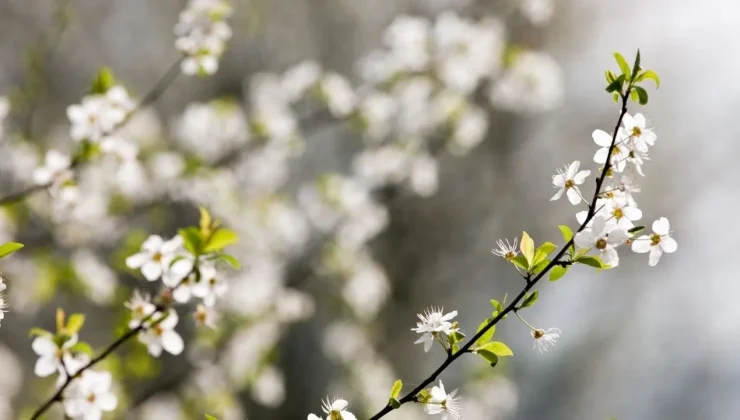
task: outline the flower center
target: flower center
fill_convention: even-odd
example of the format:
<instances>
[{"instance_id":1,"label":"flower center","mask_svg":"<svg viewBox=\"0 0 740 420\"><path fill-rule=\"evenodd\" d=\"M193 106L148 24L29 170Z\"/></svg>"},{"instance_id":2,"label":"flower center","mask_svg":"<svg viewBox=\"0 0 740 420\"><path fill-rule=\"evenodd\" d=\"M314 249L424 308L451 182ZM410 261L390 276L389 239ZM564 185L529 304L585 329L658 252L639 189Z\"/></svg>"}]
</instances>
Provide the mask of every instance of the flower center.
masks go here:
<instances>
[{"instance_id":1,"label":"flower center","mask_svg":"<svg viewBox=\"0 0 740 420\"><path fill-rule=\"evenodd\" d=\"M342 418L341 413L337 410L331 410L329 414L329 419L332 420L342 420Z\"/></svg>"},{"instance_id":2,"label":"flower center","mask_svg":"<svg viewBox=\"0 0 740 420\"><path fill-rule=\"evenodd\" d=\"M163 256L161 252L157 252L152 256L152 260L157 262L161 262Z\"/></svg>"},{"instance_id":3,"label":"flower center","mask_svg":"<svg viewBox=\"0 0 740 420\"><path fill-rule=\"evenodd\" d=\"M544 330L538 329L533 331L533 336L535 339L539 339L543 337L544 335Z\"/></svg>"},{"instance_id":4,"label":"flower center","mask_svg":"<svg viewBox=\"0 0 740 420\"><path fill-rule=\"evenodd\" d=\"M607 245L607 241L604 239L602 238L596 241L595 247L600 250L602 250L606 249Z\"/></svg>"},{"instance_id":5,"label":"flower center","mask_svg":"<svg viewBox=\"0 0 740 420\"><path fill-rule=\"evenodd\" d=\"M616 208L612 213L615 218L619 220L620 219L624 216L623 210L620 208Z\"/></svg>"},{"instance_id":6,"label":"flower center","mask_svg":"<svg viewBox=\"0 0 740 420\"><path fill-rule=\"evenodd\" d=\"M642 133L640 128L638 127L633 127L632 132L632 136L637 137L639 137L641 134Z\"/></svg>"},{"instance_id":7,"label":"flower center","mask_svg":"<svg viewBox=\"0 0 740 420\"><path fill-rule=\"evenodd\" d=\"M60 348L58 348L55 352L55 357L56 359L60 360L62 359L64 354L64 350Z\"/></svg>"},{"instance_id":8,"label":"flower center","mask_svg":"<svg viewBox=\"0 0 740 420\"><path fill-rule=\"evenodd\" d=\"M210 278L208 282L209 282L209 285L214 286L216 285L217 281L215 277L211 278Z\"/></svg>"},{"instance_id":9,"label":"flower center","mask_svg":"<svg viewBox=\"0 0 740 420\"><path fill-rule=\"evenodd\" d=\"M153 328L152 326L152 330L155 335L160 336L162 335L164 331L161 326L157 325L156 324Z\"/></svg>"},{"instance_id":10,"label":"flower center","mask_svg":"<svg viewBox=\"0 0 740 420\"><path fill-rule=\"evenodd\" d=\"M90 393L86 400L91 404L93 404L95 402L96 398L95 394Z\"/></svg>"},{"instance_id":11,"label":"flower center","mask_svg":"<svg viewBox=\"0 0 740 420\"><path fill-rule=\"evenodd\" d=\"M658 245L661 241L661 236L657 234L652 234L651 237L651 244L654 246Z\"/></svg>"},{"instance_id":12,"label":"flower center","mask_svg":"<svg viewBox=\"0 0 740 420\"><path fill-rule=\"evenodd\" d=\"M572 179L568 179L565 183L565 188L568 189L572 188L576 185L574 181Z\"/></svg>"}]
</instances>

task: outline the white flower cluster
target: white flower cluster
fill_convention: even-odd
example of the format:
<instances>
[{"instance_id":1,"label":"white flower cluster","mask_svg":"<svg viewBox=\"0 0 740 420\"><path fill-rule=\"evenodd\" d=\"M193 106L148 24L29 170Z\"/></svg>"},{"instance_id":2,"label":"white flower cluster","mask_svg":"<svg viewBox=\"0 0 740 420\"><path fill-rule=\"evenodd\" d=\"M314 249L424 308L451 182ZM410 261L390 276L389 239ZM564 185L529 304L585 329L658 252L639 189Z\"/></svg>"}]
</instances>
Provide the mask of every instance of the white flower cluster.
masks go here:
<instances>
[{"instance_id":1,"label":"white flower cluster","mask_svg":"<svg viewBox=\"0 0 740 420\"><path fill-rule=\"evenodd\" d=\"M217 271L212 261L212 255L203 255L197 258L183 248L183 239L179 235L167 241L157 235L152 235L143 244L139 253L129 256L126 260L126 265L133 269L140 269L145 278L150 281L162 280L165 287L164 299L170 298L179 303L188 303L193 296L202 299L202 304L197 306L193 316L197 324L214 327L218 316L213 307L217 299L228 290L228 285ZM174 329L179 319L176 311L172 309L163 310L152 303L148 295L135 292L126 307L130 309L132 317L129 328L142 328L139 340L147 346L149 353L156 357L160 356L163 350L174 355L180 354L184 348L183 339Z\"/></svg>"},{"instance_id":2,"label":"white flower cluster","mask_svg":"<svg viewBox=\"0 0 740 420\"><path fill-rule=\"evenodd\" d=\"M174 29L177 39L175 45L185 56L181 64L181 71L187 75L211 75L217 72L219 65L219 60L225 49L226 43L232 36L232 31L226 20L232 13L232 8L226 0L189 0L186 8L180 13L179 20Z\"/></svg>"},{"instance_id":3,"label":"white flower cluster","mask_svg":"<svg viewBox=\"0 0 740 420\"><path fill-rule=\"evenodd\" d=\"M135 102L129 97L127 91L122 86L112 86L103 94L94 94L84 97L81 103L69 106L66 111L71 125L70 136L77 143L86 142L90 147L113 157L124 165L137 159L138 150L136 146L114 135L115 131L125 122L136 106ZM53 200L53 217L59 220L69 217L82 203L81 193L76 182L72 166L76 164L69 155L52 148L47 152L42 166L35 168L32 175L34 183L38 186L47 188Z\"/></svg>"},{"instance_id":4,"label":"white flower cluster","mask_svg":"<svg viewBox=\"0 0 740 420\"><path fill-rule=\"evenodd\" d=\"M112 382L111 373L104 371L96 371L85 369L90 361L90 357L85 353L75 351L75 346L79 341L76 333L69 336L59 336L43 335L35 338L32 344L32 349L39 357L35 365L34 372L37 376L46 377L58 373L57 386L63 385L70 376L74 378L64 392L62 400L66 416L76 420L85 420L100 419L103 412L110 412L116 408L118 401L116 396L111 390ZM81 374L76 376L82 370Z\"/></svg>"},{"instance_id":5,"label":"white flower cluster","mask_svg":"<svg viewBox=\"0 0 740 420\"><path fill-rule=\"evenodd\" d=\"M642 218L642 212L638 207L633 194L640 191L634 181L634 172L643 175L642 165L648 158L649 148L655 144L657 136L648 126L646 119L642 114L631 115L626 113L616 134L613 148L611 135L601 130L593 131L593 139L600 148L594 155L594 162L605 165L609 162L609 176L602 189L602 193L595 203L594 216L585 229L577 233L574 239L578 248L596 250L603 262L613 267L619 266L617 247L626 243L631 244L633 251L640 253L650 253L649 262L650 267L656 265L662 254L675 252L678 244L670 235L670 225L667 219L663 217L653 223L653 234L636 237L632 232L636 222ZM552 200L558 199L565 193L572 204L576 205L583 203L590 205L582 196L579 187L591 173L589 170L579 172L580 162L576 161L553 177L553 185L559 190ZM584 210L575 215L579 222L584 224L590 211Z\"/></svg>"}]
</instances>

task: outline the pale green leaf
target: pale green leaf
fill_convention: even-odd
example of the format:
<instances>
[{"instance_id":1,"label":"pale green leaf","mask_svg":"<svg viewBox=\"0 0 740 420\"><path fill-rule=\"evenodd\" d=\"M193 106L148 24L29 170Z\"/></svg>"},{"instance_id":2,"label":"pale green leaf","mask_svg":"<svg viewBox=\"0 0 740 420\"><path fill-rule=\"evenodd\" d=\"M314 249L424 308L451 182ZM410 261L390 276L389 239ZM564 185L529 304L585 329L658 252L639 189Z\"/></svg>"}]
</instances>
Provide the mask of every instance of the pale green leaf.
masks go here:
<instances>
[{"instance_id":1,"label":"pale green leaf","mask_svg":"<svg viewBox=\"0 0 740 420\"><path fill-rule=\"evenodd\" d=\"M2 258L11 254L23 248L24 246L25 245L18 243L14 242L11 242L0 245L0 258Z\"/></svg>"},{"instance_id":2,"label":"pale green leaf","mask_svg":"<svg viewBox=\"0 0 740 420\"><path fill-rule=\"evenodd\" d=\"M549 279L550 281L554 281L558 280L564 276L567 272L570 266L565 266L565 267L558 265L556 265L550 270L549 275Z\"/></svg>"}]
</instances>

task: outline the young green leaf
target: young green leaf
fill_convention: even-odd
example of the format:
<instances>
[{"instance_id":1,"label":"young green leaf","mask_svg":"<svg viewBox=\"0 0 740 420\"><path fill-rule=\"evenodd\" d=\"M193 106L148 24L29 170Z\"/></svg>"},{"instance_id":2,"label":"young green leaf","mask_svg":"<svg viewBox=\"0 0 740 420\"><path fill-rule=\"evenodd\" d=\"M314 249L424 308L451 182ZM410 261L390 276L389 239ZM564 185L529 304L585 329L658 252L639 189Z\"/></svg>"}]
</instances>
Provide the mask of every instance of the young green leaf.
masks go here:
<instances>
[{"instance_id":1,"label":"young green leaf","mask_svg":"<svg viewBox=\"0 0 740 420\"><path fill-rule=\"evenodd\" d=\"M480 350L490 351L499 357L513 356L513 352L511 350L507 345L502 342L489 342L477 349L476 352L480 352Z\"/></svg>"},{"instance_id":2,"label":"young green leaf","mask_svg":"<svg viewBox=\"0 0 740 420\"><path fill-rule=\"evenodd\" d=\"M645 229L645 226L636 226L632 228L627 231L631 234L635 234L640 232Z\"/></svg>"},{"instance_id":3,"label":"young green leaf","mask_svg":"<svg viewBox=\"0 0 740 420\"><path fill-rule=\"evenodd\" d=\"M633 88L637 93L639 99L639 103L642 105L646 105L648 102L648 95L647 91L643 88L639 86L634 86Z\"/></svg>"},{"instance_id":4,"label":"young green leaf","mask_svg":"<svg viewBox=\"0 0 740 420\"><path fill-rule=\"evenodd\" d=\"M637 83L638 82L645 80L651 80L656 84L656 88L659 88L660 84L660 80L656 72L655 72L651 70L647 70L639 75L636 79Z\"/></svg>"},{"instance_id":5,"label":"young green leaf","mask_svg":"<svg viewBox=\"0 0 740 420\"><path fill-rule=\"evenodd\" d=\"M535 248L533 239L525 232L523 232L520 244L520 249L526 260L530 265L533 261Z\"/></svg>"},{"instance_id":6,"label":"young green leaf","mask_svg":"<svg viewBox=\"0 0 740 420\"><path fill-rule=\"evenodd\" d=\"M199 229L193 226L188 227L179 229L178 233L183 239L185 248L192 254L197 256L201 254L202 249L202 243L203 239L201 233Z\"/></svg>"},{"instance_id":7,"label":"young green leaf","mask_svg":"<svg viewBox=\"0 0 740 420\"><path fill-rule=\"evenodd\" d=\"M483 349L478 349L474 352L484 358L493 368L498 362L498 356L493 352L489 350Z\"/></svg>"},{"instance_id":8,"label":"young green leaf","mask_svg":"<svg viewBox=\"0 0 740 420\"><path fill-rule=\"evenodd\" d=\"M640 64L641 66L641 59L640 50L638 49L637 51L635 60L633 65L631 77L630 76L631 80L634 80L641 69Z\"/></svg>"},{"instance_id":9,"label":"young green leaf","mask_svg":"<svg viewBox=\"0 0 740 420\"><path fill-rule=\"evenodd\" d=\"M66 316L64 310L60 308L57 308L55 321L56 319L56 324L57 332L61 332L65 327L65 318Z\"/></svg>"},{"instance_id":10,"label":"young green leaf","mask_svg":"<svg viewBox=\"0 0 740 420\"><path fill-rule=\"evenodd\" d=\"M619 52L615 52L614 54L614 58L615 58L622 73L625 77L630 77L631 73L631 70L629 65L625 59Z\"/></svg>"},{"instance_id":11,"label":"young green leaf","mask_svg":"<svg viewBox=\"0 0 740 420\"><path fill-rule=\"evenodd\" d=\"M206 420L218 420L217 418L208 414L205 414L205 416Z\"/></svg>"},{"instance_id":12,"label":"young green leaf","mask_svg":"<svg viewBox=\"0 0 740 420\"><path fill-rule=\"evenodd\" d=\"M199 224L201 233L203 237L208 237L211 232L211 227L213 222L212 218L210 214L206 208L202 206L199 207L200 217Z\"/></svg>"},{"instance_id":13,"label":"young green leaf","mask_svg":"<svg viewBox=\"0 0 740 420\"><path fill-rule=\"evenodd\" d=\"M559 225L558 227L561 232L564 242L567 243L574 237L573 233L570 227L566 225ZM568 253L572 256L575 251L575 247L572 243L568 250Z\"/></svg>"},{"instance_id":14,"label":"young green leaf","mask_svg":"<svg viewBox=\"0 0 740 420\"><path fill-rule=\"evenodd\" d=\"M563 277L567 272L570 266L565 266L565 267L558 265L556 265L550 270L549 275L549 280L552 281L556 281Z\"/></svg>"},{"instance_id":15,"label":"young green leaf","mask_svg":"<svg viewBox=\"0 0 740 420\"><path fill-rule=\"evenodd\" d=\"M514 265L523 270L526 271L529 269L529 264L526 257L522 254L518 254L517 256L509 260L514 264Z\"/></svg>"},{"instance_id":16,"label":"young green leaf","mask_svg":"<svg viewBox=\"0 0 740 420\"><path fill-rule=\"evenodd\" d=\"M401 407L401 403L395 398L390 398L389 400L389 404L393 409L397 409Z\"/></svg>"},{"instance_id":17,"label":"young green leaf","mask_svg":"<svg viewBox=\"0 0 740 420\"><path fill-rule=\"evenodd\" d=\"M85 321L85 315L80 313L76 313L69 316L65 330L69 334L75 334L80 331Z\"/></svg>"},{"instance_id":18,"label":"young green leaf","mask_svg":"<svg viewBox=\"0 0 740 420\"><path fill-rule=\"evenodd\" d=\"M610 266L604 263L599 257L595 256L584 256L576 260L576 262L582 264L590 266L595 268L604 269L610 268Z\"/></svg>"},{"instance_id":19,"label":"young green leaf","mask_svg":"<svg viewBox=\"0 0 740 420\"><path fill-rule=\"evenodd\" d=\"M490 300L490 302L494 309L498 312L502 312L504 309L503 305L498 301L496 300Z\"/></svg>"},{"instance_id":20,"label":"young green leaf","mask_svg":"<svg viewBox=\"0 0 740 420\"><path fill-rule=\"evenodd\" d=\"M219 229L213 233L208 240L203 250L204 253L219 251L226 247L235 243L238 241L238 237L236 233L230 230L226 229Z\"/></svg>"},{"instance_id":21,"label":"young green leaf","mask_svg":"<svg viewBox=\"0 0 740 420\"><path fill-rule=\"evenodd\" d=\"M45 337L51 339L54 337L54 334L46 330L36 327L32 327L29 331L29 337L38 336Z\"/></svg>"},{"instance_id":22,"label":"young green leaf","mask_svg":"<svg viewBox=\"0 0 740 420\"><path fill-rule=\"evenodd\" d=\"M480 346L490 341L494 337L496 327L495 325L490 328L476 341L476 346ZM487 318L478 325L477 333L484 329L492 319Z\"/></svg>"},{"instance_id":23,"label":"young green leaf","mask_svg":"<svg viewBox=\"0 0 740 420\"><path fill-rule=\"evenodd\" d=\"M9 242L2 245L0 245L0 258L2 258L11 254L23 248L25 246L22 244L13 242Z\"/></svg>"},{"instance_id":24,"label":"young green leaf","mask_svg":"<svg viewBox=\"0 0 740 420\"><path fill-rule=\"evenodd\" d=\"M523 301L520 308L524 308L532 306L537 300L538 298L538 290L534 290L534 291L527 294Z\"/></svg>"},{"instance_id":25,"label":"young green leaf","mask_svg":"<svg viewBox=\"0 0 740 420\"><path fill-rule=\"evenodd\" d=\"M223 254L219 254L218 259L223 261L230 265L234 269L238 270L242 267L241 266L238 260L233 256L228 254L222 253Z\"/></svg>"},{"instance_id":26,"label":"young green leaf","mask_svg":"<svg viewBox=\"0 0 740 420\"><path fill-rule=\"evenodd\" d=\"M549 259L545 259L543 260L538 262L535 266L530 269L531 273L535 274L539 274L540 272L546 268L551 261Z\"/></svg>"},{"instance_id":27,"label":"young green leaf","mask_svg":"<svg viewBox=\"0 0 740 420\"><path fill-rule=\"evenodd\" d=\"M115 78L110 68L106 67L102 67L99 71L92 83L90 91L91 94L104 94L112 87L116 84Z\"/></svg>"},{"instance_id":28,"label":"young green leaf","mask_svg":"<svg viewBox=\"0 0 740 420\"><path fill-rule=\"evenodd\" d=\"M392 387L391 392L391 398L396 400L399 396L401 392L403 385L402 381L400 379L395 381Z\"/></svg>"},{"instance_id":29,"label":"young green leaf","mask_svg":"<svg viewBox=\"0 0 740 420\"><path fill-rule=\"evenodd\" d=\"M91 356L95 353L92 347L88 343L80 341L80 342L75 343L69 350L72 352L77 353L84 353Z\"/></svg>"}]
</instances>

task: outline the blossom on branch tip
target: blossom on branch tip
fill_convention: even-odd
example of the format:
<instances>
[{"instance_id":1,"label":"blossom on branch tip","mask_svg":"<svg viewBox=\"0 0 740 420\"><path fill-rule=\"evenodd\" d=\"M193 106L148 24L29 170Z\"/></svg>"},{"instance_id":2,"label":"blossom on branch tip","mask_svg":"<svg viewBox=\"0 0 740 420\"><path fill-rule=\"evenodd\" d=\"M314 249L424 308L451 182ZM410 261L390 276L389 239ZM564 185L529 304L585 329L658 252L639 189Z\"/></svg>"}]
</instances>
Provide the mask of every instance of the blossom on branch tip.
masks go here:
<instances>
[{"instance_id":1,"label":"blossom on branch tip","mask_svg":"<svg viewBox=\"0 0 740 420\"><path fill-rule=\"evenodd\" d=\"M650 253L649 258L649 266L656 266L663 253L674 253L677 249L677 242L670 235L670 224L667 218L663 217L655 221L652 226L653 234L649 235L644 235L632 240L632 250L637 253Z\"/></svg>"},{"instance_id":2,"label":"blossom on branch tip","mask_svg":"<svg viewBox=\"0 0 740 420\"><path fill-rule=\"evenodd\" d=\"M141 252L130 256L126 260L127 267L134 269L140 269L145 278L150 281L154 281L160 278L170 268L169 265L183 245L183 241L180 236L176 236L170 240L164 241L159 235L152 235L141 245Z\"/></svg>"},{"instance_id":3,"label":"blossom on branch tip","mask_svg":"<svg viewBox=\"0 0 740 420\"><path fill-rule=\"evenodd\" d=\"M450 321L458 315L457 311L453 311L444 315L443 308L432 308L427 309L423 314L416 314L421 321L417 323L417 327L410 329L413 331L423 335L414 344L423 343L425 353L430 350L436 337L441 333L449 335L459 330Z\"/></svg>"},{"instance_id":4,"label":"blossom on branch tip","mask_svg":"<svg viewBox=\"0 0 740 420\"><path fill-rule=\"evenodd\" d=\"M543 353L547 351L549 346L554 346L556 342L560 337L561 333L560 329L556 328L550 328L546 330L540 329L535 329L530 332L534 340L533 350L536 349Z\"/></svg>"},{"instance_id":5,"label":"blossom on branch tip","mask_svg":"<svg viewBox=\"0 0 740 420\"><path fill-rule=\"evenodd\" d=\"M582 201L582 196L578 186L582 184L592 171L588 170L579 171L580 161L575 161L562 170L558 170L557 174L553 176L553 186L559 189L557 193L551 198L551 201L558 200L565 192L571 204L576 205Z\"/></svg>"},{"instance_id":6,"label":"blossom on branch tip","mask_svg":"<svg viewBox=\"0 0 740 420\"><path fill-rule=\"evenodd\" d=\"M430 394L430 399L424 403L424 408L427 414L433 415L437 414L441 414L441 420L459 420L462 414L463 406L461 397L456 396L458 389L454 390L448 394L445 390L444 386L441 380L439 382L439 386L432 387Z\"/></svg>"}]
</instances>

